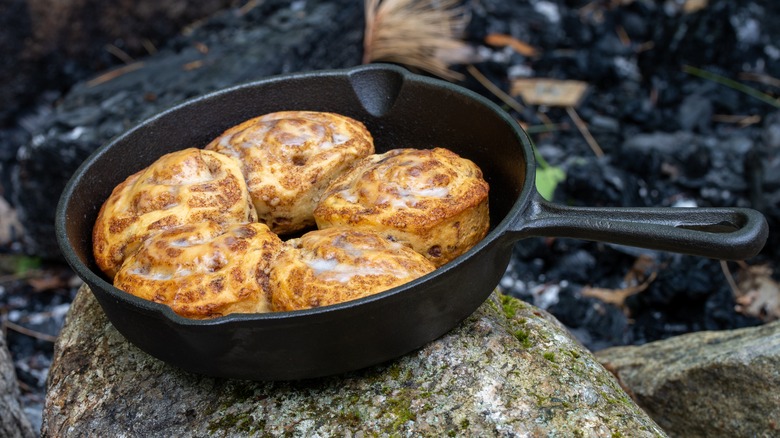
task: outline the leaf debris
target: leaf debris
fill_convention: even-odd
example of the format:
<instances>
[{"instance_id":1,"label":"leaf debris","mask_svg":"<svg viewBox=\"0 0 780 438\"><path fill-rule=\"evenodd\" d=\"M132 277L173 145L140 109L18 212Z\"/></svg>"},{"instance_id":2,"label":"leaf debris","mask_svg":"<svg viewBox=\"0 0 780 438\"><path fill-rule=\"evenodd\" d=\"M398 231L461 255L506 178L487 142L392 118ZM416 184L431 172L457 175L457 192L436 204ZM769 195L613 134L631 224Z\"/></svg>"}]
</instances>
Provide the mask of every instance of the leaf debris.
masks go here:
<instances>
[{"instance_id":1,"label":"leaf debris","mask_svg":"<svg viewBox=\"0 0 780 438\"><path fill-rule=\"evenodd\" d=\"M581 292L583 296L595 298L607 303L621 308L625 314L629 315L629 310L624 301L629 297L645 291L656 278L658 267L654 258L647 255L642 255L635 260L634 264L624 277L624 282L626 286L620 289L610 289L604 288L584 287Z\"/></svg>"},{"instance_id":2,"label":"leaf debris","mask_svg":"<svg viewBox=\"0 0 780 438\"><path fill-rule=\"evenodd\" d=\"M405 66L422 70L451 81L464 79L462 74L452 70L449 65L458 64L465 64L476 60L475 50L461 39L469 16L457 0L365 0L365 11L364 64L376 61L396 62Z\"/></svg>"},{"instance_id":3,"label":"leaf debris","mask_svg":"<svg viewBox=\"0 0 780 438\"><path fill-rule=\"evenodd\" d=\"M750 266L743 262L739 262L740 269L737 274L735 283L736 287L732 286L736 303L735 310L740 313L758 318L765 322L770 322L780 319L780 284L772 278L773 270L767 265L758 265Z\"/></svg>"}]
</instances>

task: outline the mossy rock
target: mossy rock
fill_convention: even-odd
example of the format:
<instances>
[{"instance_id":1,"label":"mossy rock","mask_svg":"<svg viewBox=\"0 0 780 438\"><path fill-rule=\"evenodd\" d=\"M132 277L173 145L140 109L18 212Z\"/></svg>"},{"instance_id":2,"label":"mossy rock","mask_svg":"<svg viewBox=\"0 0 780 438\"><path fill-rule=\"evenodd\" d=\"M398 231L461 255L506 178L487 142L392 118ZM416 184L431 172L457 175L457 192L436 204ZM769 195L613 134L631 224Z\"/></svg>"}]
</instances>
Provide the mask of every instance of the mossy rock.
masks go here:
<instances>
[{"instance_id":1,"label":"mossy rock","mask_svg":"<svg viewBox=\"0 0 780 438\"><path fill-rule=\"evenodd\" d=\"M597 359L618 377L622 387L627 388L633 398L669 435L689 438L702 437L761 437L780 436L780 320L762 326L732 330L695 332L637 346L614 347L598 352Z\"/></svg>"},{"instance_id":2,"label":"mossy rock","mask_svg":"<svg viewBox=\"0 0 780 438\"><path fill-rule=\"evenodd\" d=\"M388 363L343 375L297 382L253 382L213 378L187 373L153 358L133 346L114 329L87 287L80 289L56 346L44 413L43 436L98 436L103 435L144 436L325 436L457 436L519 435L542 436L664 436L664 432L624 393L613 377L548 314L512 298L494 294L470 317L446 335L416 351Z\"/></svg>"}]
</instances>

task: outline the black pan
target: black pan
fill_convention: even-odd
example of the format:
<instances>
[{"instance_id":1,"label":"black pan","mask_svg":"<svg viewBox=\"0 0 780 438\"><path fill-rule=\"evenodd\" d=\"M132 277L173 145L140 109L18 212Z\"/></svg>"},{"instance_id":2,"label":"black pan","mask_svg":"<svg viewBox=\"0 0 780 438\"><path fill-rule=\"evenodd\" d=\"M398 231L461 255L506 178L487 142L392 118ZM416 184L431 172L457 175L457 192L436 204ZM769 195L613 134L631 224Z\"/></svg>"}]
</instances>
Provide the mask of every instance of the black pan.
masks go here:
<instances>
[{"instance_id":1,"label":"black pan","mask_svg":"<svg viewBox=\"0 0 780 438\"><path fill-rule=\"evenodd\" d=\"M57 209L56 228L59 245L68 262L90 287L113 324L129 341L161 360L190 371L215 376L259 380L284 380L322 376L358 369L403 355L446 333L475 310L497 285L509 262L512 246L524 237L545 236L581 238L724 259L746 259L758 253L767 239L767 225L763 216L754 210L731 208L574 208L545 202L534 189L535 163L527 134L507 114L489 100L456 85L412 74L395 66L370 65L350 69L280 76L216 92L181 104L146 121L96 151L82 164L66 187ZM378 153L397 147L446 147L478 163L490 185L491 229L487 237L468 252L430 274L405 285L364 299L316 309L268 314L236 314L211 320L191 320L178 316L165 306L139 299L113 287L99 271L92 256L91 231L100 206L119 182L169 152L193 146L202 147L229 127L257 115L284 110L334 111L363 121L374 136Z\"/></svg>"}]
</instances>

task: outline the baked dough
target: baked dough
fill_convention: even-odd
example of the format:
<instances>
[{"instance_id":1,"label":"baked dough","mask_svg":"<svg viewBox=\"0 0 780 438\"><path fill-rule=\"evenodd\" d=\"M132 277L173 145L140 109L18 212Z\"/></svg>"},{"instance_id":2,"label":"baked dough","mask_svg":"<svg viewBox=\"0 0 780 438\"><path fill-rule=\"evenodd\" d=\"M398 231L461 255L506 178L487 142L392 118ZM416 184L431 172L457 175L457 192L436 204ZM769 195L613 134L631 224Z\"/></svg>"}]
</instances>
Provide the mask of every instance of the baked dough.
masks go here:
<instances>
[{"instance_id":1,"label":"baked dough","mask_svg":"<svg viewBox=\"0 0 780 438\"><path fill-rule=\"evenodd\" d=\"M119 184L103 204L93 230L93 251L98 266L113 282L116 287L141 298L166 305L183 317L202 319L237 313L258 313L313 308L357 299L396 287L423 276L468 250L486 235L489 228L488 185L476 164L446 149L397 149L374 155L373 139L362 123L339 114L305 111L287 111L264 115L233 126L202 149L191 148L167 154ZM316 224L319 229L284 243L279 236L299 231Z\"/></svg>"},{"instance_id":2,"label":"baked dough","mask_svg":"<svg viewBox=\"0 0 780 438\"><path fill-rule=\"evenodd\" d=\"M269 311L269 275L271 266L282 247L282 241L263 224L255 223L221 225L215 222L208 221L168 229L150 236L136 253L129 256L115 277L114 284L117 288L147 300L167 305L180 316L197 319L210 318L235 313L260 313Z\"/></svg>"},{"instance_id":3,"label":"baked dough","mask_svg":"<svg viewBox=\"0 0 780 438\"><path fill-rule=\"evenodd\" d=\"M100 210L93 232L93 251L98 266L109 278L113 278L123 261L137 250L142 242L152 234L176 226L212 220L221 223L243 223L256 221L257 217L238 163L231 158L215 152L192 148L164 155L147 168L132 175L115 188Z\"/></svg>"},{"instance_id":4,"label":"baked dough","mask_svg":"<svg viewBox=\"0 0 780 438\"><path fill-rule=\"evenodd\" d=\"M314 225L313 211L322 193L334 178L359 159L374 153L373 138L362 123L348 117L332 113L304 111L284 111L265 115L251 119L229 129L205 147L233 157L242 163L242 169L260 221L265 223L277 234L288 234Z\"/></svg>"},{"instance_id":5,"label":"baked dough","mask_svg":"<svg viewBox=\"0 0 780 438\"><path fill-rule=\"evenodd\" d=\"M483 178L481 170L471 161L443 148L428 149L395 149L383 154L372 155L358 162L353 168L333 182L324 195L314 214L318 228L322 229L337 226L344 226L374 231L394 240L407 244L434 263L438 267L462 254L482 239L489 230L488 184Z\"/></svg>"},{"instance_id":6,"label":"baked dough","mask_svg":"<svg viewBox=\"0 0 780 438\"><path fill-rule=\"evenodd\" d=\"M287 311L325 306L371 295L408 282L434 270L435 266L419 254L399 243L393 242L376 233L347 228L331 228L324 230L311 231L296 239L289 240L277 259L271 272L272 311Z\"/></svg>"}]
</instances>

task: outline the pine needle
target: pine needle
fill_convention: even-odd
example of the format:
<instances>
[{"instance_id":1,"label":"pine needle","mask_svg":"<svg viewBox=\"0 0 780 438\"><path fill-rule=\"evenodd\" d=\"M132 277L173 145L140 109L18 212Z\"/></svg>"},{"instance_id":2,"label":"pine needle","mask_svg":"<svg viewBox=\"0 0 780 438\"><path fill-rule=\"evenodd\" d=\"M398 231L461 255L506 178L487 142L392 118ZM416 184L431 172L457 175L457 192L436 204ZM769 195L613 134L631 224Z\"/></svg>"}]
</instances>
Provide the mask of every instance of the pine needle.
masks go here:
<instances>
[{"instance_id":1,"label":"pine needle","mask_svg":"<svg viewBox=\"0 0 780 438\"><path fill-rule=\"evenodd\" d=\"M98 76L88 81L86 84L87 87L93 87L109 81L121 76L127 73L143 68L144 62L140 61L132 64L128 64L109 71Z\"/></svg>"},{"instance_id":2,"label":"pine needle","mask_svg":"<svg viewBox=\"0 0 780 438\"><path fill-rule=\"evenodd\" d=\"M35 338L41 340L52 343L56 342L57 338L54 336L34 330L25 327L7 320L2 322L2 325L6 328L21 334Z\"/></svg>"},{"instance_id":3,"label":"pine needle","mask_svg":"<svg viewBox=\"0 0 780 438\"><path fill-rule=\"evenodd\" d=\"M363 64L378 61L393 62L425 71L448 80L463 80L463 75L450 69L450 65L470 62L474 59L473 49L460 39L468 21L468 16L457 0L365 0L365 31Z\"/></svg>"},{"instance_id":4,"label":"pine needle","mask_svg":"<svg viewBox=\"0 0 780 438\"><path fill-rule=\"evenodd\" d=\"M486 36L484 40L486 44L493 46L499 46L503 47L508 46L518 53L528 57L534 57L538 56L538 50L534 47L509 35L505 34L491 33Z\"/></svg>"},{"instance_id":5,"label":"pine needle","mask_svg":"<svg viewBox=\"0 0 780 438\"><path fill-rule=\"evenodd\" d=\"M520 103L502 90L481 73L477 68L472 65L468 65L467 70L476 80L504 103L519 113L523 113L525 109Z\"/></svg>"},{"instance_id":6,"label":"pine needle","mask_svg":"<svg viewBox=\"0 0 780 438\"><path fill-rule=\"evenodd\" d=\"M708 80L715 82L741 92L764 102L777 108L780 108L780 99L775 98L758 90L723 76L694 67L693 66L685 65L683 67L683 71L689 74Z\"/></svg>"},{"instance_id":7,"label":"pine needle","mask_svg":"<svg viewBox=\"0 0 780 438\"><path fill-rule=\"evenodd\" d=\"M568 114L573 121L575 125L590 147L596 156L599 157L605 156L603 151L596 140L591 134L585 123L579 116L575 109L570 106L565 108Z\"/></svg>"},{"instance_id":8,"label":"pine needle","mask_svg":"<svg viewBox=\"0 0 780 438\"><path fill-rule=\"evenodd\" d=\"M132 56L131 56L126 52L117 46L113 44L106 44L104 47L106 51L113 55L119 59L124 63L128 65L134 63L135 61Z\"/></svg>"},{"instance_id":9,"label":"pine needle","mask_svg":"<svg viewBox=\"0 0 780 438\"><path fill-rule=\"evenodd\" d=\"M747 80L757 82L766 85L775 87L780 88L780 79L775 78L768 75L749 72L744 72L739 74L739 78L743 80Z\"/></svg>"},{"instance_id":10,"label":"pine needle","mask_svg":"<svg viewBox=\"0 0 780 438\"><path fill-rule=\"evenodd\" d=\"M757 115L730 115L716 114L712 116L712 121L722 123L736 124L740 127L745 127L756 124L761 122L761 116Z\"/></svg>"}]
</instances>

